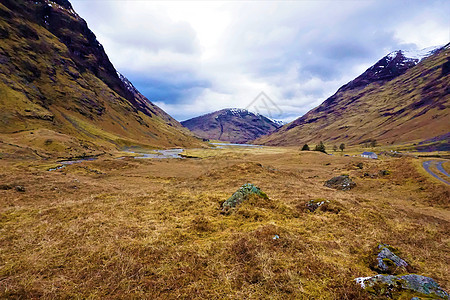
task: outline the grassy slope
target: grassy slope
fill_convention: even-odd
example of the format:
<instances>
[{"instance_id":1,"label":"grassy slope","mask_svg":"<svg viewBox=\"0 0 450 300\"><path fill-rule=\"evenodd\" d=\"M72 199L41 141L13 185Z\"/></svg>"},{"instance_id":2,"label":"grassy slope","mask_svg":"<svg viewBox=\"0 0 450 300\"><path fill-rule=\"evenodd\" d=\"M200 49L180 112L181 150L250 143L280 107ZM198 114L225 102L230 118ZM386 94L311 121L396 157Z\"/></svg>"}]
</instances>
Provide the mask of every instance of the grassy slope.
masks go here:
<instances>
[{"instance_id":1,"label":"grassy slope","mask_svg":"<svg viewBox=\"0 0 450 300\"><path fill-rule=\"evenodd\" d=\"M335 95L337 99L331 104L325 103L294 122L300 125L288 130L291 124L285 125L282 129L270 135L257 140L256 143L272 145L300 145L310 142L318 142L322 140L327 142L356 144L373 138L384 144L393 144L423 140L446 133L450 131L449 114L450 97L449 92L449 74L443 74L443 64L449 61L450 48L425 60L402 75L384 84L373 83L361 88L345 91L340 91Z\"/></svg>"},{"instance_id":2,"label":"grassy slope","mask_svg":"<svg viewBox=\"0 0 450 300\"><path fill-rule=\"evenodd\" d=\"M2 14L6 13L11 16L0 20L0 28L2 32L7 32L0 41L0 58L3 62L0 66L0 132L3 140L17 139L17 135L11 138L11 133L44 129L55 132L53 139L57 140L59 133L73 137L73 141L79 141L79 153L82 149L81 144L89 142L98 150L109 150L127 144L141 144L153 147L188 146L200 144L178 123L150 103L148 105L155 114L147 114L133 106L130 102L112 89L89 69L82 69L74 60L73 55L62 41L42 26L30 20L0 4ZM55 12L76 23L81 20L63 9L59 9ZM79 39L78 43L84 45L87 41L85 35L72 32L72 40ZM18 145L35 147L38 145L28 144L26 138ZM86 62L97 58L92 56L84 58Z\"/></svg>"},{"instance_id":3,"label":"grassy slope","mask_svg":"<svg viewBox=\"0 0 450 300\"><path fill-rule=\"evenodd\" d=\"M390 159L376 161L275 148L253 150L189 150L190 155L205 158L167 161L104 158L98 161L69 166L56 172L46 172L47 161L0 160L0 177L3 184L24 185L27 191L0 190L0 297L34 297L57 298L71 297L172 299L177 298L228 299L368 299L353 281L354 277L374 275L368 267L367 256L378 243L383 242L397 247L420 274L432 277L446 289L450 289L449 266L449 188L429 179L428 175L419 172L420 160ZM220 204L240 186L248 182L255 183L270 196L270 201L249 201L228 217L220 214ZM324 188L323 182L333 176L342 173L350 174L359 185L354 189L346 192ZM330 200L329 210L312 213L305 210L305 202L320 198ZM361 178L364 172L374 173L386 168L393 173L384 178ZM364 163L362 170L355 166L359 161Z\"/></svg>"}]
</instances>

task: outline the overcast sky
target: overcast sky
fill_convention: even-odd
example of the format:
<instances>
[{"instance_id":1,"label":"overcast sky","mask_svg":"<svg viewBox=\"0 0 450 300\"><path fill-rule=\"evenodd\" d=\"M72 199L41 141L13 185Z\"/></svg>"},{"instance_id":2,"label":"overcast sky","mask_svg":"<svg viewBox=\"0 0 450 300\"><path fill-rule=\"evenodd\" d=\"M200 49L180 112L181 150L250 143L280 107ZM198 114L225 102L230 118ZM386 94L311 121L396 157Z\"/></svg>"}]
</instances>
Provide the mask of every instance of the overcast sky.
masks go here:
<instances>
[{"instance_id":1,"label":"overcast sky","mask_svg":"<svg viewBox=\"0 0 450 300\"><path fill-rule=\"evenodd\" d=\"M389 52L400 49L411 50L449 43L450 37L450 0L370 1L253 1L199 2L111 0L70 0L75 9L86 21L104 47L110 59L118 71L125 75L144 95L179 121L224 108L248 108L284 121L291 121L318 105L331 95L342 85L356 77ZM252 101L263 91L270 99ZM264 100L270 111L264 109Z\"/></svg>"}]
</instances>

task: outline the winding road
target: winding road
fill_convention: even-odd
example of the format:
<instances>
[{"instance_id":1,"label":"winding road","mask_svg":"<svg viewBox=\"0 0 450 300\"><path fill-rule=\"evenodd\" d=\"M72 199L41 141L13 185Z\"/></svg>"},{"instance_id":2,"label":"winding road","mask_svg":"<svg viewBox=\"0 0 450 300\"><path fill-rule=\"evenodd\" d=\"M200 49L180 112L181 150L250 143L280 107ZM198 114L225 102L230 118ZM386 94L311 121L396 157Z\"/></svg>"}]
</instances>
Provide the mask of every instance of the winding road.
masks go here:
<instances>
[{"instance_id":1,"label":"winding road","mask_svg":"<svg viewBox=\"0 0 450 300\"><path fill-rule=\"evenodd\" d=\"M422 165L425 170L431 175L441 181L449 185L450 185L450 176L445 170L442 165L445 161L429 160L431 161L424 161ZM434 172L429 168L434 165L440 171L438 172Z\"/></svg>"}]
</instances>

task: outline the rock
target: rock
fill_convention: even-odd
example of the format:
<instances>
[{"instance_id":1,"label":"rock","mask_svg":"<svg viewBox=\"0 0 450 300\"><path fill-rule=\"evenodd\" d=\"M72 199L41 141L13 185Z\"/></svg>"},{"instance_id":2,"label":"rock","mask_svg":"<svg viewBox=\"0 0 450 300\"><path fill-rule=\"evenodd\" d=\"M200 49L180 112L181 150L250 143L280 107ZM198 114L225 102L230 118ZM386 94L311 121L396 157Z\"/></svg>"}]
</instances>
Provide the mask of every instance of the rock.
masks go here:
<instances>
[{"instance_id":1,"label":"rock","mask_svg":"<svg viewBox=\"0 0 450 300\"><path fill-rule=\"evenodd\" d=\"M248 183L246 184L245 184L241 187L229 198L222 204L222 212L225 213L229 212L230 210L238 205L243 202L247 200L251 197L260 197L264 199L268 199L268 196L256 186L252 184Z\"/></svg>"},{"instance_id":2,"label":"rock","mask_svg":"<svg viewBox=\"0 0 450 300\"><path fill-rule=\"evenodd\" d=\"M26 190L24 186L19 186L21 185L15 187L16 191L21 192L25 192Z\"/></svg>"},{"instance_id":3,"label":"rock","mask_svg":"<svg viewBox=\"0 0 450 300\"><path fill-rule=\"evenodd\" d=\"M355 166L359 168L359 169L363 169L364 166L362 162L359 163Z\"/></svg>"},{"instance_id":4,"label":"rock","mask_svg":"<svg viewBox=\"0 0 450 300\"><path fill-rule=\"evenodd\" d=\"M409 274L407 275L377 275L373 277L366 277L356 278L355 281L361 285L361 287L370 293L376 296L380 296L395 299L407 299L412 296L423 297L434 299L449 299L449 294L445 291L431 278L414 274Z\"/></svg>"},{"instance_id":5,"label":"rock","mask_svg":"<svg viewBox=\"0 0 450 300\"><path fill-rule=\"evenodd\" d=\"M412 269L407 262L398 256L399 254L398 250L388 245L380 244L377 248L376 252L376 256L373 260L370 267L375 271L379 273L386 274L397 274L406 273L412 271Z\"/></svg>"},{"instance_id":6,"label":"rock","mask_svg":"<svg viewBox=\"0 0 450 300\"><path fill-rule=\"evenodd\" d=\"M333 188L339 190L349 190L355 187L356 185L349 177L348 175L342 175L333 178L325 182L324 186L331 188Z\"/></svg>"},{"instance_id":7,"label":"rock","mask_svg":"<svg viewBox=\"0 0 450 300\"><path fill-rule=\"evenodd\" d=\"M324 199L314 199L316 200L311 200L306 203L306 205L307 209L311 212L313 212L323 205L329 203L329 201Z\"/></svg>"}]
</instances>

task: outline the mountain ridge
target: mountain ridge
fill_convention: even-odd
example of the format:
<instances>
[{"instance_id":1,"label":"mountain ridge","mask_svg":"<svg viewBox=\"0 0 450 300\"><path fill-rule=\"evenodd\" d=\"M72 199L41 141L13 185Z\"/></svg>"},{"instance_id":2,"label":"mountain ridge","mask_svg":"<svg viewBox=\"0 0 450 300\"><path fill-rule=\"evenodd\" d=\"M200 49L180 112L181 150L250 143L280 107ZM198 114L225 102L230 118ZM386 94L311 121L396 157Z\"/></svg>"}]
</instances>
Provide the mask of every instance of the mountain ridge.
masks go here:
<instances>
[{"instance_id":1,"label":"mountain ridge","mask_svg":"<svg viewBox=\"0 0 450 300\"><path fill-rule=\"evenodd\" d=\"M208 139L225 141L235 143L245 143L273 131L280 127L280 124L260 114L256 114L245 109L233 108L228 108L213 112L181 122L181 124L203 139Z\"/></svg>"},{"instance_id":2,"label":"mountain ridge","mask_svg":"<svg viewBox=\"0 0 450 300\"><path fill-rule=\"evenodd\" d=\"M256 140L255 142L271 145L298 145L302 143L323 141L336 142L347 142L353 144L363 143L368 140L375 139L391 144L422 140L443 134L450 130L444 117L448 116L449 92L448 78L449 60L449 44L434 51L429 57L422 59L410 59L404 55L403 51L395 51L385 56L355 79L344 85L334 94L317 107L268 136Z\"/></svg>"},{"instance_id":3,"label":"mountain ridge","mask_svg":"<svg viewBox=\"0 0 450 300\"><path fill-rule=\"evenodd\" d=\"M85 146L89 145L87 153L118 149L124 146L134 144L157 148L198 146L203 144L180 124L161 109L152 103L136 89L127 89L129 81L119 77L103 48L85 22L73 9L69 1L29 0L14 1L4 0L0 5L0 108L0 134L11 134L16 136L3 136L4 141L13 140L24 147L37 147L38 151L50 154L57 148L59 155L64 155L64 150L69 148L77 152L86 152ZM35 134L32 145L25 132L40 132L42 128L46 139L37 141ZM45 140L53 140L53 146L49 147L45 144ZM66 145L69 139L71 146ZM60 134L67 136L62 139Z\"/></svg>"}]
</instances>

